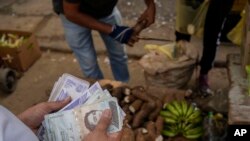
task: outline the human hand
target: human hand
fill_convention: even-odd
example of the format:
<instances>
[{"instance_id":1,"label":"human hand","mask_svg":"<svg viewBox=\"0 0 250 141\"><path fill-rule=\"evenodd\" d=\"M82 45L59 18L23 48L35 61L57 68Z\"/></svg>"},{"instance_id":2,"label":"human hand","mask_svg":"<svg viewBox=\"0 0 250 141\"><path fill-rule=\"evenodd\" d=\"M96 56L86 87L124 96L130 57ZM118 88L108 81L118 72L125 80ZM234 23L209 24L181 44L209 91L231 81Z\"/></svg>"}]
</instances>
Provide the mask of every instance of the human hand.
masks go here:
<instances>
[{"instance_id":1,"label":"human hand","mask_svg":"<svg viewBox=\"0 0 250 141\"><path fill-rule=\"evenodd\" d=\"M106 141L120 141L121 139L121 132L111 133L107 133L107 129L111 121L112 117L111 109L110 111L109 109L104 111L103 111L102 115L97 125L94 130L87 135L84 139L83 141L99 141L97 140Z\"/></svg>"},{"instance_id":2,"label":"human hand","mask_svg":"<svg viewBox=\"0 0 250 141\"><path fill-rule=\"evenodd\" d=\"M35 133L36 133L43 120L45 115L55 111L57 111L59 110L68 104L71 100L71 98L69 97L62 101L52 102L43 102L38 104L34 106L29 108L17 116L20 120L24 123Z\"/></svg>"},{"instance_id":3,"label":"human hand","mask_svg":"<svg viewBox=\"0 0 250 141\"><path fill-rule=\"evenodd\" d=\"M114 25L113 28L112 32L108 35L121 43L128 43L128 42L131 37L133 33L134 32L132 28L124 26L122 26Z\"/></svg>"}]
</instances>

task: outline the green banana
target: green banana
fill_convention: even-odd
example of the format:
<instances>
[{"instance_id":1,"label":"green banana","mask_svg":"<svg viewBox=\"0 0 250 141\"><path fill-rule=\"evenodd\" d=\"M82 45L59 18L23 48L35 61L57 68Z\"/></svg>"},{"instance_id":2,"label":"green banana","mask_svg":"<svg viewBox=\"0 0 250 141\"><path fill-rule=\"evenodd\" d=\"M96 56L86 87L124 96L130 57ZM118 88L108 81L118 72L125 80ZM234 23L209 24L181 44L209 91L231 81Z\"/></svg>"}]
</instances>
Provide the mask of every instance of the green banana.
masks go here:
<instances>
[{"instance_id":1,"label":"green banana","mask_svg":"<svg viewBox=\"0 0 250 141\"><path fill-rule=\"evenodd\" d=\"M173 124L177 123L177 120L175 120L171 118L164 118L164 122L166 123Z\"/></svg>"},{"instance_id":2,"label":"green banana","mask_svg":"<svg viewBox=\"0 0 250 141\"><path fill-rule=\"evenodd\" d=\"M182 123L177 123L176 128L177 126L177 131L180 132L182 132L183 128L182 127Z\"/></svg>"},{"instance_id":3,"label":"green banana","mask_svg":"<svg viewBox=\"0 0 250 141\"><path fill-rule=\"evenodd\" d=\"M194 110L195 109L193 105L190 104L186 113L185 118L187 118L191 115Z\"/></svg>"},{"instance_id":4,"label":"green banana","mask_svg":"<svg viewBox=\"0 0 250 141\"><path fill-rule=\"evenodd\" d=\"M177 120L177 117L170 112L168 111L161 110L160 113L161 116L165 118L171 118L175 120Z\"/></svg>"},{"instance_id":5,"label":"green banana","mask_svg":"<svg viewBox=\"0 0 250 141\"><path fill-rule=\"evenodd\" d=\"M203 127L199 126L200 127L197 127L190 129L184 132L186 133L183 134L189 135L193 135L203 133Z\"/></svg>"},{"instance_id":6,"label":"green banana","mask_svg":"<svg viewBox=\"0 0 250 141\"><path fill-rule=\"evenodd\" d=\"M181 108L180 102L176 101L173 101L171 104L173 105L180 116L182 116L183 115L182 110L182 106Z\"/></svg>"},{"instance_id":7,"label":"green banana","mask_svg":"<svg viewBox=\"0 0 250 141\"><path fill-rule=\"evenodd\" d=\"M200 133L192 135L187 135L183 134L184 137L188 139L196 139L202 136L203 134L204 133Z\"/></svg>"},{"instance_id":8,"label":"green banana","mask_svg":"<svg viewBox=\"0 0 250 141\"><path fill-rule=\"evenodd\" d=\"M196 139L200 137L203 133L203 128L200 126L196 126L203 120L200 109L199 109L191 104L188 104L185 100L181 101L179 101L175 100L170 103L165 103L163 107L163 110L160 111L160 115L164 118L164 129L161 133L165 136L172 137L181 134L188 139Z\"/></svg>"},{"instance_id":9,"label":"green banana","mask_svg":"<svg viewBox=\"0 0 250 141\"><path fill-rule=\"evenodd\" d=\"M172 104L167 104L166 106L166 110L170 111L171 113L178 117L179 117L179 113L178 112Z\"/></svg>"},{"instance_id":10,"label":"green banana","mask_svg":"<svg viewBox=\"0 0 250 141\"><path fill-rule=\"evenodd\" d=\"M188 108L188 105L186 101L184 100L182 100L181 103L182 110L183 116L185 116L187 112Z\"/></svg>"},{"instance_id":11,"label":"green banana","mask_svg":"<svg viewBox=\"0 0 250 141\"><path fill-rule=\"evenodd\" d=\"M201 113L201 111L199 110L194 110L194 112L189 116L187 118L188 121L192 121L199 117L200 117Z\"/></svg>"},{"instance_id":12,"label":"green banana","mask_svg":"<svg viewBox=\"0 0 250 141\"><path fill-rule=\"evenodd\" d=\"M170 137L173 137L177 135L177 132L168 130L162 130L162 135Z\"/></svg>"},{"instance_id":13,"label":"green banana","mask_svg":"<svg viewBox=\"0 0 250 141\"><path fill-rule=\"evenodd\" d=\"M198 117L191 121L188 121L194 124L200 123L203 119L202 116L198 116Z\"/></svg>"},{"instance_id":14,"label":"green banana","mask_svg":"<svg viewBox=\"0 0 250 141\"><path fill-rule=\"evenodd\" d=\"M194 127L194 124L190 123L185 123L183 126L183 132L185 132L190 129Z\"/></svg>"}]
</instances>

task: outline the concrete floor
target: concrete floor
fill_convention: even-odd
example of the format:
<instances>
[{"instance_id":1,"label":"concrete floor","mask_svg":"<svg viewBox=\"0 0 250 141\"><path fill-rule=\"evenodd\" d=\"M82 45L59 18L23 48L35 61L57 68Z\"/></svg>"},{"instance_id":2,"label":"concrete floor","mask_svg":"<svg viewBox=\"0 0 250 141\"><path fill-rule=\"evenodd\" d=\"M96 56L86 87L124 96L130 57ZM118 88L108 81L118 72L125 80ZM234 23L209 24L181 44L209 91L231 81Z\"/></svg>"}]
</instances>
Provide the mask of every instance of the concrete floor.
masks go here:
<instances>
[{"instance_id":1,"label":"concrete floor","mask_svg":"<svg viewBox=\"0 0 250 141\"><path fill-rule=\"evenodd\" d=\"M69 73L78 77L83 78L82 74L74 56L70 53L53 52L49 51L43 51L41 58L27 71L23 75L18 81L17 89L11 94L5 94L0 92L0 103L5 106L16 114L35 104L40 102L47 101L51 90L54 84L60 76L64 73ZM225 68L214 68L210 73L210 82L214 90L221 89L228 89L229 84L228 80L227 71ZM138 63L138 59L130 58L129 61L129 69L131 78L128 85L132 86L141 85L146 86L143 70ZM108 63L105 55L99 55L98 58L100 66L104 73L105 79L109 79L114 80ZM195 71L191 80L187 87L184 89L194 88L196 83L197 71Z\"/></svg>"}]
</instances>

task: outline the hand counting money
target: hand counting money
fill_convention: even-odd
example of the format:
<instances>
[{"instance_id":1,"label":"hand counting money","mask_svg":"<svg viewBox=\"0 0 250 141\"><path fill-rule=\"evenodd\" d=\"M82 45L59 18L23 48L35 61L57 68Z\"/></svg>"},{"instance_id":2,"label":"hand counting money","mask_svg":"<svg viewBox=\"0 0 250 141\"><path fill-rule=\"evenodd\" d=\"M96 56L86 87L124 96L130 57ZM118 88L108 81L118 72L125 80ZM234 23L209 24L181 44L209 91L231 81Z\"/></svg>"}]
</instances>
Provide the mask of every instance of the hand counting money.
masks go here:
<instances>
[{"instance_id":1,"label":"hand counting money","mask_svg":"<svg viewBox=\"0 0 250 141\"><path fill-rule=\"evenodd\" d=\"M69 74L63 74L54 85L50 96L49 101L57 101L62 100L70 96L72 97L72 101L67 105L63 108L57 112L46 115L42 125L38 132L38 136L40 140L45 141L60 141L64 140L71 141L82 141L86 135L94 129L98 122L101 116L102 112L106 109L111 109L112 113L112 120L107 130L107 132L111 133L120 131L122 128L123 120L125 116L124 112L118 104L117 99L111 96L107 90L103 90L98 82L97 82L90 86L89 82L80 79Z\"/></svg>"}]
</instances>

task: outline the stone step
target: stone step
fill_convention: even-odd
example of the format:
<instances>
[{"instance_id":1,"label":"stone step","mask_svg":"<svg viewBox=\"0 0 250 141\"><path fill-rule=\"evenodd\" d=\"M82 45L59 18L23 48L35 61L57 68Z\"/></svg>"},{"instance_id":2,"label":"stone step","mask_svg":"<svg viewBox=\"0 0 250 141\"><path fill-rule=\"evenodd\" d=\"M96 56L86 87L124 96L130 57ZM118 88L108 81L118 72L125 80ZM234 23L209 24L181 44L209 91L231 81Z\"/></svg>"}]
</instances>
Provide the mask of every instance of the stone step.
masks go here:
<instances>
[{"instance_id":1,"label":"stone step","mask_svg":"<svg viewBox=\"0 0 250 141\"><path fill-rule=\"evenodd\" d=\"M250 96L248 95L247 88L247 82L245 77L243 77L243 74L241 68L241 56L238 54L232 54L228 55L228 68L230 83L230 88L228 97L229 99L229 105L228 122L230 125L241 124L250 124Z\"/></svg>"}]
</instances>

